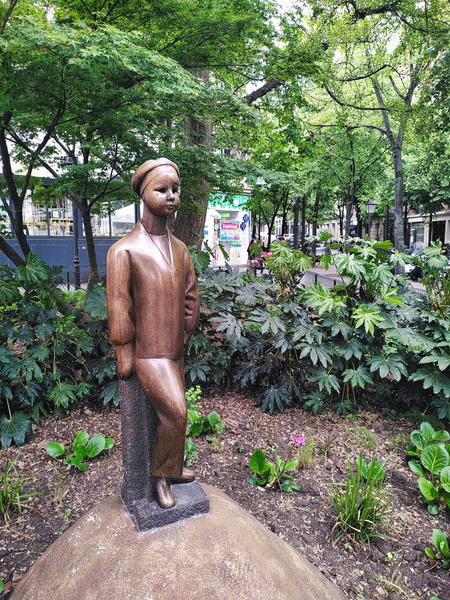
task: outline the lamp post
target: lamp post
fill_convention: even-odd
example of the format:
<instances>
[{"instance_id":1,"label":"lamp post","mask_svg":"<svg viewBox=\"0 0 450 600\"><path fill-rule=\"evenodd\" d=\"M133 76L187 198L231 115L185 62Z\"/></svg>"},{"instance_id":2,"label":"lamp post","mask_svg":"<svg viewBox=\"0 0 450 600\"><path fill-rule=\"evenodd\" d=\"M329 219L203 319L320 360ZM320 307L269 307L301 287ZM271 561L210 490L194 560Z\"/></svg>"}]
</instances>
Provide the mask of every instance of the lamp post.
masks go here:
<instances>
[{"instance_id":1,"label":"lamp post","mask_svg":"<svg viewBox=\"0 0 450 600\"><path fill-rule=\"evenodd\" d=\"M368 236L370 237L371 228L372 222L372 217L374 213L377 206L377 205L376 201L372 198L371 198L366 202L365 206L366 210L366 214L368 215Z\"/></svg>"}]
</instances>

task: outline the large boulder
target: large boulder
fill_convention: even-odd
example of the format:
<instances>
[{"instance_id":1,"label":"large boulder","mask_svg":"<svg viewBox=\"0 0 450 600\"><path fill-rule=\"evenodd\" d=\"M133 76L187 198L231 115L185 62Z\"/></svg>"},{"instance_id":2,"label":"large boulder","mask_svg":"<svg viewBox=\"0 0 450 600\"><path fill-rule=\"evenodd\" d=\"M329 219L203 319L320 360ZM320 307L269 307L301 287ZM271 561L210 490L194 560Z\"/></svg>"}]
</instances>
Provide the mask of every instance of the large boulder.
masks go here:
<instances>
[{"instance_id":1,"label":"large boulder","mask_svg":"<svg viewBox=\"0 0 450 600\"><path fill-rule=\"evenodd\" d=\"M223 493L214 488L202 486L210 499L211 509L209 513L190 518L140 535L118 497L97 504L59 538L40 558L19 583L12 596L12 600L125 600L344 600L344 594L285 541L275 535Z\"/></svg>"}]
</instances>

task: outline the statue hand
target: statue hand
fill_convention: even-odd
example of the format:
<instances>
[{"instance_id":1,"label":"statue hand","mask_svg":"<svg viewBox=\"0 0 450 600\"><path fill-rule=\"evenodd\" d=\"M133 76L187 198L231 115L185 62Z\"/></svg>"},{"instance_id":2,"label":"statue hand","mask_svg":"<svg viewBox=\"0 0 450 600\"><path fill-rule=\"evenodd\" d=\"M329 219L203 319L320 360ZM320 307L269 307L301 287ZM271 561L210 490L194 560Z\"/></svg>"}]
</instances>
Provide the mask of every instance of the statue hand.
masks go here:
<instances>
[{"instance_id":1,"label":"statue hand","mask_svg":"<svg viewBox=\"0 0 450 600\"><path fill-rule=\"evenodd\" d=\"M117 372L120 379L126 379L132 376L134 368L134 363L135 359L134 352L134 344L132 343L121 345L116 345L117 365Z\"/></svg>"}]
</instances>

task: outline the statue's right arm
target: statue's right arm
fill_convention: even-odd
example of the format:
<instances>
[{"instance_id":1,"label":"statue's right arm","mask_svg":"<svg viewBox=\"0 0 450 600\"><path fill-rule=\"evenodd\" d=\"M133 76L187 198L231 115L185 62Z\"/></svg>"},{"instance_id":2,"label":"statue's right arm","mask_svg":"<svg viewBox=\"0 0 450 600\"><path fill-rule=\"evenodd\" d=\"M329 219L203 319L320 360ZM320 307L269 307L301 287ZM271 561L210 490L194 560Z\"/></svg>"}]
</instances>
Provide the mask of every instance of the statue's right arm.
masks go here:
<instances>
[{"instance_id":1,"label":"statue's right arm","mask_svg":"<svg viewBox=\"0 0 450 600\"><path fill-rule=\"evenodd\" d=\"M135 328L134 323L134 310L131 292L131 259L128 251L122 248L113 247L108 251L107 268L107 296L108 322L110 339L116 350L117 360L117 371L120 378L128 378L133 374L135 356L134 347Z\"/></svg>"}]
</instances>

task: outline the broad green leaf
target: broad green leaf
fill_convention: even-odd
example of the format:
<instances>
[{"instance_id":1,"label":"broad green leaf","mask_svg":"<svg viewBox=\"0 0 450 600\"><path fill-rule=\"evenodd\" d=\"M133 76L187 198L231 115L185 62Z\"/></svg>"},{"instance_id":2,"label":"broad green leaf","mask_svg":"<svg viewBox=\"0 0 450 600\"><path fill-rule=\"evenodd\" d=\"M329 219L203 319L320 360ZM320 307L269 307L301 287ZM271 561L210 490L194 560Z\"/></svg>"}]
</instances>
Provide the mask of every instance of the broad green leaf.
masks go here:
<instances>
[{"instance_id":1,"label":"broad green leaf","mask_svg":"<svg viewBox=\"0 0 450 600\"><path fill-rule=\"evenodd\" d=\"M441 553L444 558L450 557L450 551L447 538L443 532L438 529L433 529L432 534L432 540L437 550Z\"/></svg>"},{"instance_id":2,"label":"broad green leaf","mask_svg":"<svg viewBox=\"0 0 450 600\"><path fill-rule=\"evenodd\" d=\"M450 466L445 466L440 473L440 483L442 487L445 491L450 493Z\"/></svg>"},{"instance_id":3,"label":"broad green leaf","mask_svg":"<svg viewBox=\"0 0 450 600\"><path fill-rule=\"evenodd\" d=\"M425 499L430 501L436 499L440 496L431 482L425 478L420 477L418 481L420 491Z\"/></svg>"},{"instance_id":4,"label":"broad green leaf","mask_svg":"<svg viewBox=\"0 0 450 600\"><path fill-rule=\"evenodd\" d=\"M416 461L409 461L408 464L412 472L419 476L420 477L425 477L425 473L420 464Z\"/></svg>"},{"instance_id":5,"label":"broad green leaf","mask_svg":"<svg viewBox=\"0 0 450 600\"><path fill-rule=\"evenodd\" d=\"M74 447L74 451L75 459L81 461L82 461L89 456L88 455L87 446L80 444L79 443L75 449Z\"/></svg>"},{"instance_id":6,"label":"broad green leaf","mask_svg":"<svg viewBox=\"0 0 450 600\"><path fill-rule=\"evenodd\" d=\"M78 433L77 433L72 444L73 449L75 452L76 447L81 444L86 445L89 439L89 435L86 431L82 431Z\"/></svg>"},{"instance_id":7,"label":"broad green leaf","mask_svg":"<svg viewBox=\"0 0 450 600\"><path fill-rule=\"evenodd\" d=\"M89 441L86 447L87 452L87 456L91 458L95 457L103 451L105 447L105 436L102 434L97 434L92 437Z\"/></svg>"},{"instance_id":8,"label":"broad green leaf","mask_svg":"<svg viewBox=\"0 0 450 600\"><path fill-rule=\"evenodd\" d=\"M410 435L410 438L414 445L416 447L420 450L422 450L428 445L424 435L423 435L421 431L417 430L413 430Z\"/></svg>"},{"instance_id":9,"label":"broad green leaf","mask_svg":"<svg viewBox=\"0 0 450 600\"><path fill-rule=\"evenodd\" d=\"M434 435L435 435L435 430L431 424L427 421L423 421L420 426L420 430L423 435L427 441L431 441L432 440Z\"/></svg>"},{"instance_id":10,"label":"broad green leaf","mask_svg":"<svg viewBox=\"0 0 450 600\"><path fill-rule=\"evenodd\" d=\"M263 473L267 466L266 458L264 453L261 449L257 449L251 456L249 464L250 468L254 473L259 474Z\"/></svg>"},{"instance_id":11,"label":"broad green leaf","mask_svg":"<svg viewBox=\"0 0 450 600\"><path fill-rule=\"evenodd\" d=\"M433 433L432 438L433 441L449 441L450 439L450 434L446 431L442 430L438 430Z\"/></svg>"},{"instance_id":12,"label":"broad green leaf","mask_svg":"<svg viewBox=\"0 0 450 600\"><path fill-rule=\"evenodd\" d=\"M115 439L113 438L105 437L105 445L104 450L108 450L113 447L115 443Z\"/></svg>"},{"instance_id":13,"label":"broad green leaf","mask_svg":"<svg viewBox=\"0 0 450 600\"><path fill-rule=\"evenodd\" d=\"M46 446L45 448L47 452L51 457L55 458L64 455L65 451L65 447L61 444L57 442L49 442Z\"/></svg>"},{"instance_id":14,"label":"broad green leaf","mask_svg":"<svg viewBox=\"0 0 450 600\"><path fill-rule=\"evenodd\" d=\"M298 459L294 459L292 460L287 462L284 467L285 471L293 470L293 469L297 468L297 467L299 463Z\"/></svg>"},{"instance_id":15,"label":"broad green leaf","mask_svg":"<svg viewBox=\"0 0 450 600\"><path fill-rule=\"evenodd\" d=\"M439 474L442 470L444 468L448 466L450 461L449 455L447 451L439 445L432 445L427 447L422 451L421 458L421 462L424 468L428 470L431 474Z\"/></svg>"},{"instance_id":16,"label":"broad green leaf","mask_svg":"<svg viewBox=\"0 0 450 600\"><path fill-rule=\"evenodd\" d=\"M68 459L64 462L67 464L74 466L81 471L86 471L87 467L87 464L83 461L74 457L75 458Z\"/></svg>"}]
</instances>

